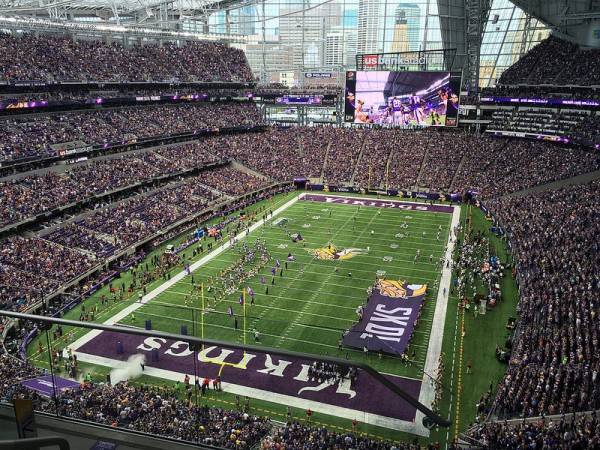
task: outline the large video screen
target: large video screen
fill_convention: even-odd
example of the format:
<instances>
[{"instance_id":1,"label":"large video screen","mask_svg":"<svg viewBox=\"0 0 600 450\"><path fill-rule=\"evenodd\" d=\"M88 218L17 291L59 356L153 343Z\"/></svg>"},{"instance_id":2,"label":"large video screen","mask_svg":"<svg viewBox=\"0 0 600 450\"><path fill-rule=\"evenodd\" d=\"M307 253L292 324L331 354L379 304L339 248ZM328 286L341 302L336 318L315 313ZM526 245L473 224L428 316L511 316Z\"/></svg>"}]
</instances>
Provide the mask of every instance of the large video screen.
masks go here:
<instances>
[{"instance_id":1,"label":"large video screen","mask_svg":"<svg viewBox=\"0 0 600 450\"><path fill-rule=\"evenodd\" d=\"M346 75L345 104L345 122L394 126L457 126L460 85L460 78L451 77L450 72L430 71L348 71Z\"/></svg>"}]
</instances>

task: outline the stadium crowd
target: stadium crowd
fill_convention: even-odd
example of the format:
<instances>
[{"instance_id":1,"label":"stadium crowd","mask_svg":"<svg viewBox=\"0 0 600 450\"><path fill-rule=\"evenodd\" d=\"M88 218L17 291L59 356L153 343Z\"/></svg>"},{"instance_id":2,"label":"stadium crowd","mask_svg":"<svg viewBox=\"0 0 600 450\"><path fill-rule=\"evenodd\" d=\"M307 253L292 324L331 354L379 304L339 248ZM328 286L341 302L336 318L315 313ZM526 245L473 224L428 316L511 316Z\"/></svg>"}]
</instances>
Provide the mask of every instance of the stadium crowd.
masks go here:
<instances>
[{"instance_id":1,"label":"stadium crowd","mask_svg":"<svg viewBox=\"0 0 600 450\"><path fill-rule=\"evenodd\" d=\"M341 182L350 182L354 174L354 171L359 158L367 131L364 129L360 130L346 129L337 129L333 138L329 140L329 144L323 168L324 179L330 184L337 184Z\"/></svg>"},{"instance_id":2,"label":"stadium crowd","mask_svg":"<svg viewBox=\"0 0 600 450\"><path fill-rule=\"evenodd\" d=\"M180 440L203 443L225 448L245 449L257 444L271 429L271 423L268 417L203 405L196 405L180 398L174 388L147 386L135 387L127 383L109 384L88 382L84 381L80 389L69 389L61 391L54 401L24 387L20 382L33 377L46 375L44 371L5 354L0 356L0 400L7 401L25 396L33 398L36 409L49 413L57 413L61 416L94 422L108 426L128 429Z\"/></svg>"},{"instance_id":3,"label":"stadium crowd","mask_svg":"<svg viewBox=\"0 0 600 450\"><path fill-rule=\"evenodd\" d=\"M434 191L440 191L449 189L463 157L467 151L474 147L471 143L472 137L463 133L453 132L451 133L439 133L430 136L426 152L426 156L422 164L421 175L418 181L419 186L428 188Z\"/></svg>"},{"instance_id":4,"label":"stadium crowd","mask_svg":"<svg viewBox=\"0 0 600 450\"><path fill-rule=\"evenodd\" d=\"M134 196L119 203L89 212L87 216L58 229L39 238L23 238L16 236L0 241L0 304L3 309L21 311L45 295L49 294L65 283L84 274L101 261L173 224L199 213L225 199L223 192L216 191L217 187L232 191L240 195L268 185L267 181L230 168L225 168L208 173L205 172L155 191L151 191Z\"/></svg>"},{"instance_id":5,"label":"stadium crowd","mask_svg":"<svg viewBox=\"0 0 600 450\"><path fill-rule=\"evenodd\" d=\"M253 103L200 103L182 105L163 105L144 107L132 107L75 113L62 113L54 115L7 117L0 121L0 136L2 140L0 147L0 160L12 160L35 157L39 158L56 154L57 145L79 140L88 145L97 145L111 143L123 143L132 139L140 139L203 130L245 126L262 125L263 121L258 110Z\"/></svg>"},{"instance_id":6,"label":"stadium crowd","mask_svg":"<svg viewBox=\"0 0 600 450\"><path fill-rule=\"evenodd\" d=\"M471 189L476 190L482 198L491 198L537 185L596 170L600 167L600 155L577 148L557 146L550 143L521 140L500 140L484 136L466 137L459 133L440 133L435 130L418 131L364 130L353 141L348 133L335 128L325 127L285 130L271 129L259 136L253 133L210 137L194 143L96 160L61 172L56 170L0 181L0 225L7 226L48 211L110 191L229 157L266 176L264 180L238 171L233 178L226 168L208 175L205 184L233 195L267 184L270 179L283 181L298 177L319 177L323 173L330 184L352 181L362 187L384 187L385 181L390 189L412 188L416 185L435 191L464 192ZM353 155L341 156L346 145L359 148ZM389 145L409 138L416 147Z\"/></svg>"},{"instance_id":7,"label":"stadium crowd","mask_svg":"<svg viewBox=\"0 0 600 450\"><path fill-rule=\"evenodd\" d=\"M270 128L258 138L254 135L239 135L223 137L211 137L207 141L212 148L226 149L226 155L275 180L289 180L296 177L323 178L330 184L354 182L358 186L384 187L386 178L386 166L389 160L387 174L388 186L391 190L416 186L427 146L437 145L447 158L452 158L451 151L455 139L453 135L446 137L440 133L429 130L416 131L381 129L364 129L354 136L347 131L331 127L309 127L284 130ZM457 161L450 169L431 163L423 170L428 180L427 187L434 189L447 189L458 165ZM409 138L413 146L403 145ZM345 148L357 149L346 154ZM444 178L441 172L448 173Z\"/></svg>"},{"instance_id":8,"label":"stadium crowd","mask_svg":"<svg viewBox=\"0 0 600 450\"><path fill-rule=\"evenodd\" d=\"M420 445L412 445L402 442L395 442L378 440L369 438L354 430L349 432L345 431L329 430L325 426L321 427L301 423L297 421L290 421L284 426L278 427L262 441L262 450L294 450L299 448L303 448L307 450L313 450L329 448L340 449L385 450L398 450L421 449Z\"/></svg>"},{"instance_id":9,"label":"stadium crowd","mask_svg":"<svg viewBox=\"0 0 600 450\"><path fill-rule=\"evenodd\" d=\"M466 136L459 132L441 133L437 130L407 130L365 129L353 138L347 136L347 132L333 127L297 128L282 130L271 128L258 139L253 135L239 135L228 137L211 137L206 142L213 148L224 149L226 155L275 180L289 180L296 177L321 178L322 173L327 184L352 183L361 187L384 188L386 183L389 189L405 189L417 186L435 191L463 192L473 188L486 198L497 196L545 183L596 170L600 167L600 155L577 148L568 148L549 143L520 140L496 139L485 136ZM344 153L342 148L357 149Z\"/></svg>"},{"instance_id":10,"label":"stadium crowd","mask_svg":"<svg viewBox=\"0 0 600 450\"><path fill-rule=\"evenodd\" d=\"M352 431L330 430L305 423L288 415L288 421L284 426L274 427L269 417L252 414L246 407L239 410L230 410L198 404L182 398L175 387L144 385L137 387L130 383L107 384L83 381L81 388L61 390L55 400L29 390L19 383L33 377L46 375L45 371L5 354L0 354L0 401L9 401L26 396L33 398L37 410L93 422L107 426L138 431L175 439L200 443L217 447L242 450L259 445L264 450L304 448L308 449L333 448L358 448L366 450L391 450L420 449L420 446L371 438L356 430L357 423L352 423ZM189 399L193 399L193 387L189 384L183 386Z\"/></svg>"},{"instance_id":11,"label":"stadium crowd","mask_svg":"<svg viewBox=\"0 0 600 450\"><path fill-rule=\"evenodd\" d=\"M400 135L396 137L397 141L405 143L394 148L390 155L390 161L388 173L388 186L392 189L400 189L413 187L417 185L422 163L429 141L428 134L428 130L421 131L415 130L412 135ZM385 179L385 174L379 174L380 179ZM410 139L411 145L406 145L407 139Z\"/></svg>"},{"instance_id":12,"label":"stadium crowd","mask_svg":"<svg viewBox=\"0 0 600 450\"><path fill-rule=\"evenodd\" d=\"M10 266L28 274L32 277L39 277L59 285L68 281L72 278L87 271L99 262L94 255L85 255L72 249L61 246L42 239L13 236L2 241L0 248L0 262L6 266Z\"/></svg>"},{"instance_id":13,"label":"stadium crowd","mask_svg":"<svg viewBox=\"0 0 600 450\"><path fill-rule=\"evenodd\" d=\"M254 80L244 52L221 42L190 42L183 46L167 42L162 45L135 45L128 49L117 43L107 44L100 41L74 41L68 37L41 34L37 35L26 34L19 38L2 32L0 36L0 60L4 62L0 68L0 78L9 81L67 82L72 81L103 82L164 81L222 81L226 82L239 81L249 82Z\"/></svg>"},{"instance_id":14,"label":"stadium crowd","mask_svg":"<svg viewBox=\"0 0 600 450\"><path fill-rule=\"evenodd\" d=\"M600 168L600 156L597 152L589 151L574 147L567 147L544 142L518 139L495 139L491 137L483 136L469 139L471 140L451 188L453 192L477 191L481 198L492 198L546 183L571 177Z\"/></svg>"},{"instance_id":15,"label":"stadium crowd","mask_svg":"<svg viewBox=\"0 0 600 450\"><path fill-rule=\"evenodd\" d=\"M472 432L470 437L477 440L484 448L501 449L541 448L554 449L592 449L600 447L600 427L595 412L589 416L583 414L561 415L560 420L544 419L529 422L525 421L515 424L510 424L506 422L495 422L483 425Z\"/></svg>"},{"instance_id":16,"label":"stadium crowd","mask_svg":"<svg viewBox=\"0 0 600 450\"><path fill-rule=\"evenodd\" d=\"M600 100L600 94L596 90L589 87L559 86L541 86L519 85L499 85L482 89L481 98L492 97L525 98L544 99L581 100ZM471 97L462 104L474 104L476 99ZM488 102L482 102L484 105Z\"/></svg>"},{"instance_id":17,"label":"stadium crowd","mask_svg":"<svg viewBox=\"0 0 600 450\"><path fill-rule=\"evenodd\" d=\"M565 105L547 104L553 109L548 109L540 114L520 108L506 117L507 112L502 109L500 120L493 118L493 129L521 132L527 131L537 134L547 134L561 136L591 147L600 146L600 138L598 134L599 122L595 106L584 101L597 102L600 96L594 86L600 82L600 49L582 49L577 45L554 36L550 36L534 47L523 57L504 72L500 78L498 86L485 88L482 93L482 97L498 97L565 100ZM545 113L549 113L548 118L543 117ZM577 104L578 100L585 103Z\"/></svg>"},{"instance_id":18,"label":"stadium crowd","mask_svg":"<svg viewBox=\"0 0 600 450\"><path fill-rule=\"evenodd\" d=\"M491 202L489 206L496 213L499 220L511 233L515 249L516 263L519 269L518 281L521 288L520 315L520 327L506 374L495 401L496 412L504 415L529 417L544 414L559 414L600 408L600 384L597 379L600 368L600 321L598 297L600 279L597 267L599 250L598 245L599 220L596 197L600 183L596 181L589 184L545 191L521 197L505 198Z\"/></svg>"},{"instance_id":19,"label":"stadium crowd","mask_svg":"<svg viewBox=\"0 0 600 450\"><path fill-rule=\"evenodd\" d=\"M6 181L0 181L0 190L3 194L0 198L0 226L10 225L42 213L118 189L144 182L186 169L199 167L220 160L200 142L195 144L189 144L130 154L92 160L76 166L59 166L40 175L35 173L21 178L14 177ZM178 151L182 151L182 157L173 158ZM219 179L220 175L214 175Z\"/></svg>"},{"instance_id":20,"label":"stadium crowd","mask_svg":"<svg viewBox=\"0 0 600 450\"><path fill-rule=\"evenodd\" d=\"M70 230L76 232L67 236L61 228L44 238L64 244L68 242L76 247L99 255L104 252L110 255L149 236L170 225L202 211L224 197L222 193L215 192L214 188L208 187L203 183L212 181L224 187L229 185L224 172L201 174L165 188L132 197L118 204L94 211L74 224ZM101 246L97 248L97 239L89 240L90 234L103 240Z\"/></svg>"},{"instance_id":21,"label":"stadium crowd","mask_svg":"<svg viewBox=\"0 0 600 450\"><path fill-rule=\"evenodd\" d=\"M600 50L596 49L590 50L583 50L577 45L554 36L550 36L534 47L523 57L504 72L500 78L500 84L504 85L523 84L533 85L548 84L554 84L559 85L564 84L584 86L596 85L600 83Z\"/></svg>"},{"instance_id":22,"label":"stadium crowd","mask_svg":"<svg viewBox=\"0 0 600 450\"><path fill-rule=\"evenodd\" d=\"M282 181L290 180L297 176L314 177L320 177L327 146L330 140L336 136L336 129L324 127L310 128L294 128L282 130L271 126L266 132L259 135L251 134L239 134L228 136L215 136L207 140L208 145L213 148L220 149L229 157L260 173L264 174L275 180Z\"/></svg>"},{"instance_id":23,"label":"stadium crowd","mask_svg":"<svg viewBox=\"0 0 600 450\"><path fill-rule=\"evenodd\" d=\"M246 172L234 169L230 167L223 166L207 172L202 178L202 182L212 188L235 196L239 196L256 190L269 184L268 180L259 177Z\"/></svg>"},{"instance_id":24,"label":"stadium crowd","mask_svg":"<svg viewBox=\"0 0 600 450\"><path fill-rule=\"evenodd\" d=\"M588 140L596 145L600 145L600 115L595 114L587 116L573 129L569 133L570 136L575 139L579 139Z\"/></svg>"},{"instance_id":25,"label":"stadium crowd","mask_svg":"<svg viewBox=\"0 0 600 450\"><path fill-rule=\"evenodd\" d=\"M548 136L557 137L559 142L568 142L569 139L584 145L597 148L596 145L600 144L600 136L597 130L600 123L600 117L594 112L564 108L553 108L549 107L535 108L525 106L508 109L490 110L486 112L485 120L492 119L486 131L490 133L500 131L510 131L520 133L528 133L539 136L538 139ZM491 117L487 114L491 113Z\"/></svg>"},{"instance_id":26,"label":"stadium crowd","mask_svg":"<svg viewBox=\"0 0 600 450\"><path fill-rule=\"evenodd\" d=\"M361 186L368 187L379 187L385 184L385 176L386 166L390 156L390 152L392 148L396 151L399 149L401 142L400 135L393 130L385 129L376 134L370 133L366 134L363 146L362 155L357 164L354 177L354 183Z\"/></svg>"},{"instance_id":27,"label":"stadium crowd","mask_svg":"<svg viewBox=\"0 0 600 450\"><path fill-rule=\"evenodd\" d=\"M74 249L65 247L43 239L17 236L12 236L0 242L0 304L3 310L21 311L34 302L38 301L72 279L89 271L100 263L95 255L84 254Z\"/></svg>"}]
</instances>

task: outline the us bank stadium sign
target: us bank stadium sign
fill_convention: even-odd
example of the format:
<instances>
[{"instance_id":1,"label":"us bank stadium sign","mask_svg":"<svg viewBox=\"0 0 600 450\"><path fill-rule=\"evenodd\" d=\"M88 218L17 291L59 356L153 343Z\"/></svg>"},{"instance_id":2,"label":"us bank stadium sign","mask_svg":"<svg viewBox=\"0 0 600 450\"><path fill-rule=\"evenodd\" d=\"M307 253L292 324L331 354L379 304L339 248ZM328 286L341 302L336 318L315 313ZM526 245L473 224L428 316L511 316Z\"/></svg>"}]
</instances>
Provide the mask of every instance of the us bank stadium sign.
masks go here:
<instances>
[{"instance_id":1,"label":"us bank stadium sign","mask_svg":"<svg viewBox=\"0 0 600 450\"><path fill-rule=\"evenodd\" d=\"M57 153L58 153L59 156L64 157L62 156L67 156L79 153L89 152L93 150L93 146L86 146L82 147L63 149L59 149Z\"/></svg>"},{"instance_id":2,"label":"us bank stadium sign","mask_svg":"<svg viewBox=\"0 0 600 450\"><path fill-rule=\"evenodd\" d=\"M434 51L430 52L415 52L401 53L369 54L357 55L357 66L358 70L423 70L440 69L444 67L445 55L443 51Z\"/></svg>"},{"instance_id":3,"label":"us bank stadium sign","mask_svg":"<svg viewBox=\"0 0 600 450\"><path fill-rule=\"evenodd\" d=\"M386 66L395 65L426 65L428 62L428 58L424 56L407 57L393 56L365 55L363 57L363 64L366 66L377 66L382 65Z\"/></svg>"}]
</instances>

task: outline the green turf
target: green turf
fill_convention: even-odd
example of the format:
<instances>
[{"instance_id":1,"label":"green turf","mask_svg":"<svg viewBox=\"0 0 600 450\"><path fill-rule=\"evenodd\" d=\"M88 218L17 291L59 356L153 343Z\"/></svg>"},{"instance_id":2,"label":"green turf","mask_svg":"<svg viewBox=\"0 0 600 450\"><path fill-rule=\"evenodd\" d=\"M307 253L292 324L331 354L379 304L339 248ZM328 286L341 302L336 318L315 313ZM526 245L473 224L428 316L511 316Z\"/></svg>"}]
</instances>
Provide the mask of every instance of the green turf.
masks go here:
<instances>
[{"instance_id":1,"label":"green turf","mask_svg":"<svg viewBox=\"0 0 600 450\"><path fill-rule=\"evenodd\" d=\"M189 276L136 311L136 321L141 325L146 318L152 320L153 329L178 333L183 323L199 335L204 331L204 337L239 342L243 339L243 331L233 329L233 320L226 311L230 305L238 316L243 312L237 300L246 284L255 291L256 305L246 304L246 331L260 331L262 345L300 351L338 356L338 342L342 333L357 319L356 308L365 302L367 288L373 285L378 270L386 270L388 279L401 279L413 283L428 283L432 287L438 274L435 263L429 263L429 255L433 253L435 262L443 255L451 215L413 211L409 213L374 208L306 202L299 202L281 214L290 221L287 226L292 235L302 233L305 243L292 243L281 226L267 226L246 238L250 248L258 239L266 240L272 260L257 274L233 293L218 300L215 310L201 316L202 300L195 297L191 304L191 286ZM433 302L426 305L413 343L416 353L415 366L408 368L400 367L396 358L387 357L380 361L363 356L361 350L345 349L356 360L367 361L380 371L421 378L420 367L424 365L433 312ZM196 283L208 283L209 279L238 260L241 255L236 251L227 250L194 273ZM329 242L340 248L359 248L366 252L347 260L315 260L312 255L312 249L327 248ZM403 220L409 224L410 236L402 238L395 237ZM269 269L275 266L275 258L279 258L282 266L273 277ZM422 254L420 261L415 265L412 260L418 248ZM434 238L440 224L444 232L439 242ZM288 263L288 270L284 266L290 251L297 261ZM263 275L270 292L267 296L260 280ZM433 298L438 292L432 288L427 297ZM394 257L392 261L383 261L386 256ZM124 319L123 324L131 325L130 319ZM391 249L391 243L396 243L399 248ZM205 304L211 293L205 292Z\"/></svg>"},{"instance_id":2,"label":"green turf","mask_svg":"<svg viewBox=\"0 0 600 450\"><path fill-rule=\"evenodd\" d=\"M448 237L451 215L416 211L404 211L321 203L298 202L277 217L289 218L287 228L293 236L300 231L307 244L292 243L281 225L267 226L250 234L247 239L250 248L258 238L266 240L272 260L263 269L237 290L217 301L214 311L203 315L201 298L190 299L191 282L187 277L136 311L136 324L128 316L122 324L141 326L147 318L152 320L152 329L180 333L180 325L187 325L189 334L242 343L243 331L233 329L232 319L227 315L227 307L232 306L238 316L242 312L237 300L243 286L250 285L255 293L255 305L246 304L247 341L252 341L251 331L260 330L262 345L334 356L348 355L350 359L365 362L382 372L421 378L432 324L434 301L438 294L434 284L439 276L439 270L434 263L429 263L429 255L434 254L434 262L442 256ZM411 347L416 351L415 363L406 368L396 357L385 356L380 360L374 355L365 356L361 350L345 349L338 353L338 341L343 331L357 319L355 309L365 301L366 289L374 283L376 270L386 270L388 279L402 279L414 284L428 283L430 287L422 316ZM474 375L463 375L458 423L461 431L474 419L475 403L491 381L500 379L505 368L494 359L495 342L504 343L506 318L514 311L514 302L505 300L496 306L495 310L474 320L465 316L468 331L463 343L463 365L470 359L474 365ZM446 365L443 383L447 390L440 405L440 414L455 420L458 382L459 347L455 347L455 331L457 327L456 300L450 296L443 343ZM227 250L193 273L196 283L210 284L209 279L241 258L238 252ZM315 260L308 250L327 247L329 241L339 248L357 248L370 251L346 260ZM377 437L412 441L412 436L362 424L358 431ZM137 299L135 294L132 299L105 305L96 316L96 321L103 322ZM276 209L292 197L290 193L253 206L249 210ZM252 400L254 405L283 418L285 406ZM349 420L324 416L314 418L334 427L349 429ZM454 424L450 430L434 430L431 439L443 442L454 436ZM505 278L502 285L504 299L516 298L514 283ZM110 369L87 364L82 368L102 379ZM478 210L473 215L474 227L489 229L490 225ZM47 359L37 354L37 339L27 352L38 364L45 365ZM272 286L270 268L275 266L276 256L282 261L283 277L277 272ZM206 400L233 404L232 396L225 393L214 393L215 398ZM108 288L104 288L85 302L87 307L95 304ZM406 220L410 236L396 237L398 233L407 234L398 225ZM162 384L157 380L142 377L135 382ZM264 276L270 291L267 296L259 280ZM286 257L291 252L296 260L284 268ZM78 319L78 308L66 314L66 318ZM440 241L436 241L435 235L439 225L444 229ZM127 272L118 282L129 284L130 276ZM413 258L418 249L421 253L421 259L414 265ZM504 262L503 247L497 243L496 248ZM205 290L204 307L213 293ZM160 280L149 286L149 291L160 285ZM462 208L463 223L468 212ZM53 345L65 345L60 340ZM84 331L74 334L77 339ZM384 261L386 255L394 259ZM430 442L425 437L419 442Z\"/></svg>"}]
</instances>

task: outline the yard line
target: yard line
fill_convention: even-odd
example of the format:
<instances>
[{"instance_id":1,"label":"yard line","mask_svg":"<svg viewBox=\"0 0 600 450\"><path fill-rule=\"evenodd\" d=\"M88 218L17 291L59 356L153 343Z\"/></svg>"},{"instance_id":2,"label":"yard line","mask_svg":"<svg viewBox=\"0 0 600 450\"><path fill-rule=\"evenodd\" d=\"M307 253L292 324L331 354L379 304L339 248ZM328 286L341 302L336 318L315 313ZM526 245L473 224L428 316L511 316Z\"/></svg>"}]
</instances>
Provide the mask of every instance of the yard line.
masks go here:
<instances>
[{"instance_id":1,"label":"yard line","mask_svg":"<svg viewBox=\"0 0 600 450\"><path fill-rule=\"evenodd\" d=\"M335 272L331 271L320 284L320 287L315 290L314 293L305 304L302 309L299 313L299 317L302 317L306 312L313 304L313 302L321 292L321 287L327 284L330 279ZM294 327L293 323L283 332L278 345L282 344L280 343L281 339L283 339L286 335L290 333L292 328ZM352 220L352 216L349 214L345 222L345 224ZM307 264L306 268L311 265L315 259L314 258ZM374 214L369 224L375 216ZM327 242L322 245L327 246ZM359 236L363 233L361 232Z\"/></svg>"},{"instance_id":2,"label":"yard line","mask_svg":"<svg viewBox=\"0 0 600 450\"><path fill-rule=\"evenodd\" d=\"M141 301L136 302L122 310L104 322L104 324L111 325L122 320L124 318L164 292L178 282L187 276L185 270L183 270L171 278L143 297ZM229 242L225 242L224 245L220 246L191 265L189 270L195 271L230 247ZM72 347L76 350L81 346L97 337L102 332L98 330L92 330L73 343ZM298 197L295 196L283 205L275 210L267 223L298 201ZM258 222L249 227L250 231L254 231L262 226L262 222ZM247 234L243 230L236 238L240 240Z\"/></svg>"},{"instance_id":3,"label":"yard line","mask_svg":"<svg viewBox=\"0 0 600 450\"><path fill-rule=\"evenodd\" d=\"M288 313L297 313L299 310L271 306L267 306L256 303L255 305L246 308L247 313L251 309L263 310L258 318L251 317L256 320L262 316L264 316L264 310L270 310ZM303 314L310 316L327 319L328 320L338 320L347 322L351 322L351 320L346 318L315 313L306 312ZM337 310L341 308L355 311L356 307L341 306L316 302L312 302L314 304L325 306L335 306ZM202 313L201 308L192 306L188 308L181 306L180 311L190 311L193 309L199 313ZM172 307L173 305L169 303L155 301L150 305ZM224 300L223 302L225 306L237 304L237 301L231 300ZM310 303L310 301L284 297L284 299L306 303ZM222 311L216 311L216 314L226 315L226 310ZM280 297L272 296L277 299L283 299ZM144 314L150 315L150 313L141 312Z\"/></svg>"},{"instance_id":4,"label":"yard line","mask_svg":"<svg viewBox=\"0 0 600 450\"><path fill-rule=\"evenodd\" d=\"M271 298L279 300L286 300L300 302L306 302L306 300L303 300L296 297L290 297L278 294L273 295L269 294L269 296L261 296L259 299ZM356 306L346 306L334 303L312 302L315 304L322 306L330 306L342 309L356 310ZM335 297L346 298L345 296L332 293L328 293L327 295L333 298ZM231 300L226 298L222 301L233 304L238 302L236 300ZM176 291L169 290L167 292L179 295L184 295L186 294ZM315 292L312 290L308 290L294 289L310 293ZM163 302L162 304L167 305L173 306L173 303ZM266 307L257 302L255 306L262 307ZM160 305L162 303L156 301L151 304L154 304Z\"/></svg>"},{"instance_id":5,"label":"yard line","mask_svg":"<svg viewBox=\"0 0 600 450\"><path fill-rule=\"evenodd\" d=\"M323 328L318 326L311 325L303 323L294 322L295 325L300 328L312 329L316 329L320 331L336 333L336 336L339 332L339 330ZM205 321L204 328L214 328L231 330L232 327L229 325L224 325L213 323L206 323ZM312 345L321 345L334 348L337 348L337 345L325 344L312 341L304 341L299 339L293 338L287 338L290 340L308 343ZM145 312L141 312L141 316L164 317L159 314ZM193 319L181 318L176 319L181 322L194 323ZM273 335L265 333L260 334L264 336L280 337L280 335ZM136 326L134 328L142 328Z\"/></svg>"}]
</instances>

